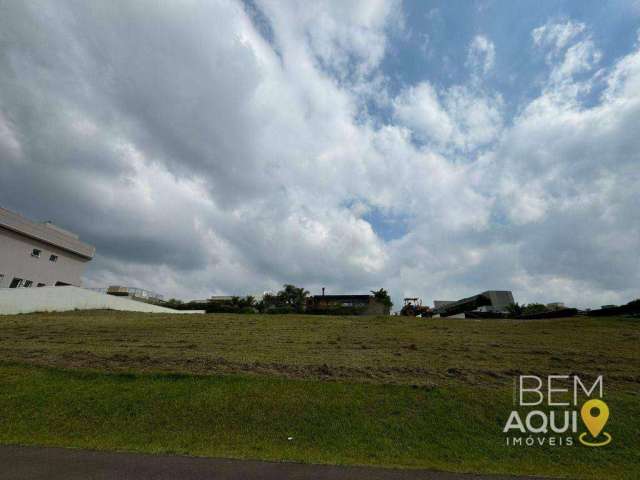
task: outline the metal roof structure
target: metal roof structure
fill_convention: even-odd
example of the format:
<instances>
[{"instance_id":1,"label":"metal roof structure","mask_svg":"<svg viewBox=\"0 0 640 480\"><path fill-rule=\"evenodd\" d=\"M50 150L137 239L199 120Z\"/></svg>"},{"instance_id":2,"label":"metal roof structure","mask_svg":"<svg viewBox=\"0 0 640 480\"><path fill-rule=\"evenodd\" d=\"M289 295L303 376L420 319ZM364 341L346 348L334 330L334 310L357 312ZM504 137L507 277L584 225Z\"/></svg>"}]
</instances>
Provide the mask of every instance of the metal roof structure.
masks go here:
<instances>
[{"instance_id":1,"label":"metal roof structure","mask_svg":"<svg viewBox=\"0 0 640 480\"><path fill-rule=\"evenodd\" d=\"M512 292L508 291L489 290L476 295L451 302L444 302L440 300L434 311L442 316L450 316L475 310L483 306L491 306L501 309L505 308L510 304L514 302Z\"/></svg>"},{"instance_id":2,"label":"metal roof structure","mask_svg":"<svg viewBox=\"0 0 640 480\"><path fill-rule=\"evenodd\" d=\"M331 301L355 301L353 300L362 301L367 301L374 296L370 295L359 295L314 295L312 298L316 301L320 300Z\"/></svg>"}]
</instances>

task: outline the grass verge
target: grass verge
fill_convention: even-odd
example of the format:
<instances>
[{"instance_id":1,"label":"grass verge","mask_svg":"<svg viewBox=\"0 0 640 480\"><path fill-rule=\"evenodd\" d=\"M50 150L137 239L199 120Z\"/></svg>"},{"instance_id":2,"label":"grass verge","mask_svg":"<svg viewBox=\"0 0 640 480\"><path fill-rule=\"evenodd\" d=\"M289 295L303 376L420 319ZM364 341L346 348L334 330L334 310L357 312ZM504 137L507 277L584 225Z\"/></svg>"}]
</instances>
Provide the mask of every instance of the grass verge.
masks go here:
<instances>
[{"instance_id":1,"label":"grass verge","mask_svg":"<svg viewBox=\"0 0 640 480\"><path fill-rule=\"evenodd\" d=\"M130 374L63 370L22 365L0 364L0 443L88 448L92 449L294 461L317 463L418 467L463 472L532 474L587 479L636 479L640 470L640 456L637 439L640 406L637 393L624 390L607 392L611 415L607 430L614 436L614 443L604 448L505 447L501 431L511 406L511 391L507 386L449 385L432 387L420 386L299 380L279 377L237 376L195 376L183 374Z\"/></svg>"}]
</instances>

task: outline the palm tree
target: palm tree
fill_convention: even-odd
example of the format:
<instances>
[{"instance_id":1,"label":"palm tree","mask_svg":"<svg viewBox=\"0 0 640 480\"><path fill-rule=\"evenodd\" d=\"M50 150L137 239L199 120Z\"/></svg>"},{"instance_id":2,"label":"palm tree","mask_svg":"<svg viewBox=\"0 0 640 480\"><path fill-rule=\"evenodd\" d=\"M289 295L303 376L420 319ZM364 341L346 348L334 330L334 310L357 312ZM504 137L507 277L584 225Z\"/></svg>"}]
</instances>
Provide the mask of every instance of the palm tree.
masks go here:
<instances>
[{"instance_id":1,"label":"palm tree","mask_svg":"<svg viewBox=\"0 0 640 480\"><path fill-rule=\"evenodd\" d=\"M282 289L277 295L280 302L284 304L295 308L296 310L301 311L303 310L306 303L306 300L309 295L309 291L308 291L303 288L295 286L291 284L285 284Z\"/></svg>"},{"instance_id":2,"label":"palm tree","mask_svg":"<svg viewBox=\"0 0 640 480\"><path fill-rule=\"evenodd\" d=\"M245 306L251 308L255 307L255 297L249 295L244 298L244 300Z\"/></svg>"},{"instance_id":3,"label":"palm tree","mask_svg":"<svg viewBox=\"0 0 640 480\"><path fill-rule=\"evenodd\" d=\"M393 305L393 304L390 297L388 293L384 288L380 288L377 292L372 290L371 292L376 300L384 305L390 309Z\"/></svg>"}]
</instances>

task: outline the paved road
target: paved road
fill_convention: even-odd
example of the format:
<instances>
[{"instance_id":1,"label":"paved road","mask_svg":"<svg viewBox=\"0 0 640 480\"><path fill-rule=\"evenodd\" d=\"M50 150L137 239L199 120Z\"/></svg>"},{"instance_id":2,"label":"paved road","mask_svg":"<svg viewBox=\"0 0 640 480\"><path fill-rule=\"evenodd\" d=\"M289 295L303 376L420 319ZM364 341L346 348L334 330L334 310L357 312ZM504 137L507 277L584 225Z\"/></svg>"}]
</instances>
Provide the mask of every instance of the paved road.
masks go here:
<instances>
[{"instance_id":1,"label":"paved road","mask_svg":"<svg viewBox=\"0 0 640 480\"><path fill-rule=\"evenodd\" d=\"M467 475L411 470L402 470L356 467L345 467L216 459L161 455L156 456L124 453L115 453L53 448L0 446L0 479L5 480L31 480L35 479L58 480L144 480L148 479L159 480L241 480L259 479L264 480L417 480L513 480L517 478L532 480L535 477L516 477Z\"/></svg>"}]
</instances>

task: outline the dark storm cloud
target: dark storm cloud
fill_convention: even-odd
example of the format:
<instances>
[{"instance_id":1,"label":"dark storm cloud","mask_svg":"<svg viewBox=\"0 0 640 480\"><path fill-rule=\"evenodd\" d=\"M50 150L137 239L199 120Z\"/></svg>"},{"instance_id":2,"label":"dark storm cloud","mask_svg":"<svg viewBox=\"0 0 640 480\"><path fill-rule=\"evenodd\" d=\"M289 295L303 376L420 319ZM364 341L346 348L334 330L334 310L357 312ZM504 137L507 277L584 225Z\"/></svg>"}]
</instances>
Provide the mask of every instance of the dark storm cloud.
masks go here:
<instances>
[{"instance_id":1,"label":"dark storm cloud","mask_svg":"<svg viewBox=\"0 0 640 480\"><path fill-rule=\"evenodd\" d=\"M252 129L247 104L260 76L250 50L242 46L223 15L226 11L205 6L186 14L177 4L170 8L152 9L150 4L121 2L90 4L84 2L32 4L9 2L3 10L0 76L0 105L3 115L20 142L21 159L3 158L0 169L3 203L35 218L53 218L99 246L99 253L130 261L167 264L182 269L202 268L203 251L200 240L190 228L180 235L169 224L141 234L146 222L145 212L133 206L111 205L97 185L108 184L117 187L135 172L123 150L123 144L133 144L146 155L145 162L165 164L177 177L201 177L209 191L222 206L259 194L262 184L254 181L256 155L245 137Z\"/></svg>"}]
</instances>

